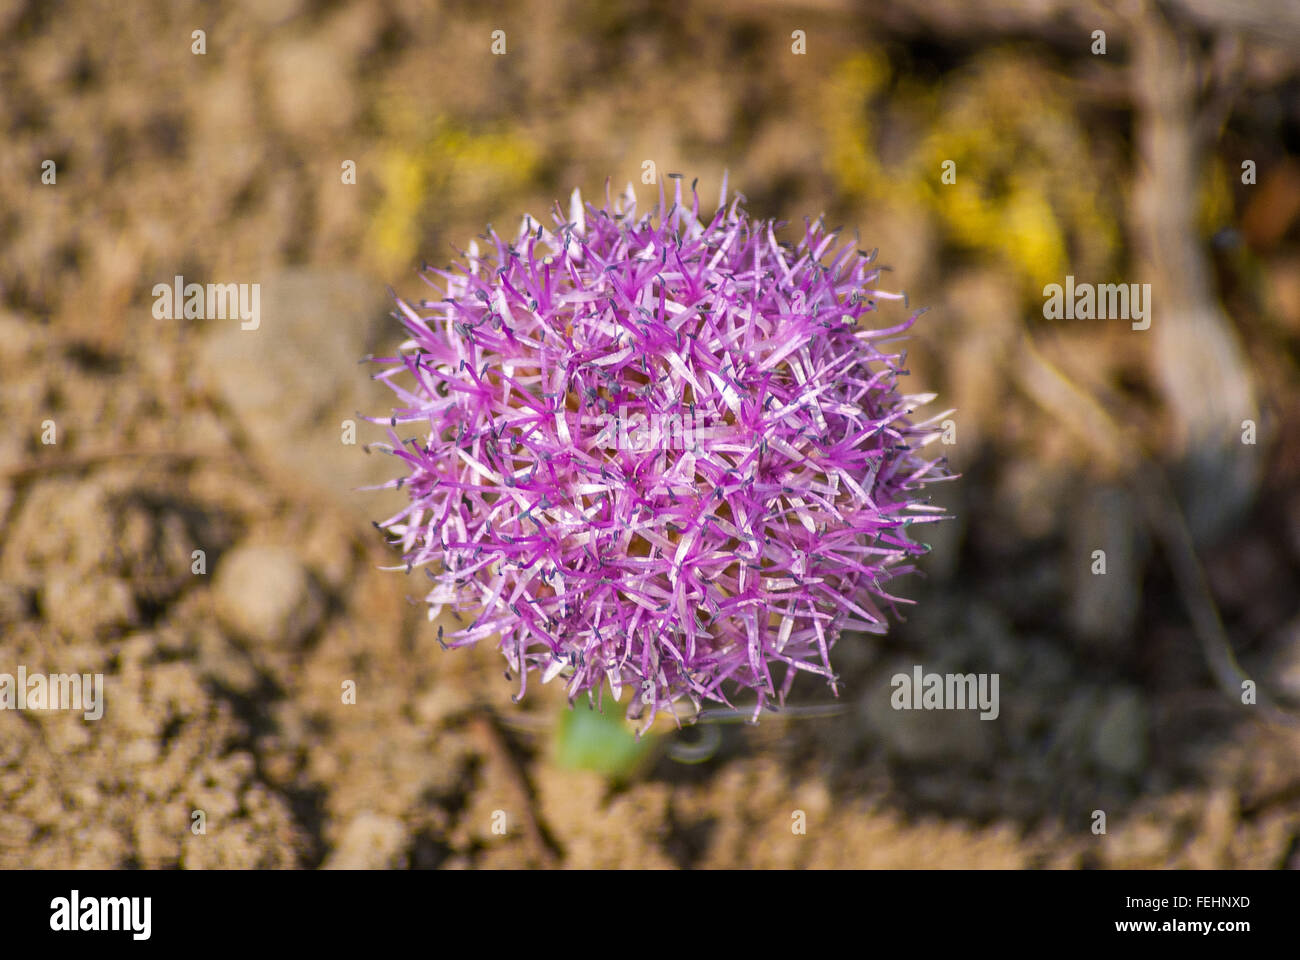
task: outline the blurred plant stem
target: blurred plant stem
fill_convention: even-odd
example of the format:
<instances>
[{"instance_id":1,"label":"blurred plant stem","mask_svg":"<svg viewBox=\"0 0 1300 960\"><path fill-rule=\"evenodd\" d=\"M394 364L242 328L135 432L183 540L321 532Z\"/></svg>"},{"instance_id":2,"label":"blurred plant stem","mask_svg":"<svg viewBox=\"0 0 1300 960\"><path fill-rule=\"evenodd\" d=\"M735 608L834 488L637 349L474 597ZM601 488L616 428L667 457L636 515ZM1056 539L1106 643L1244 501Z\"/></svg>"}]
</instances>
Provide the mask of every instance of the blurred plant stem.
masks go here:
<instances>
[{"instance_id":1,"label":"blurred plant stem","mask_svg":"<svg viewBox=\"0 0 1300 960\"><path fill-rule=\"evenodd\" d=\"M1243 420L1258 420L1252 378L1239 337L1219 303L1206 246L1195 222L1195 205L1186 201L1197 194L1209 123L1200 120L1224 114L1221 103L1198 116L1196 100L1199 60L1192 37L1169 22L1155 5L1144 5L1134 23L1133 86L1136 110L1134 135L1137 149L1132 226L1137 248L1136 273L1153 284L1152 362L1175 428L1173 456L1180 461L1178 481L1189 527L1197 541L1207 542L1223 532L1248 508L1259 482L1258 448L1240 443Z\"/></svg>"}]
</instances>

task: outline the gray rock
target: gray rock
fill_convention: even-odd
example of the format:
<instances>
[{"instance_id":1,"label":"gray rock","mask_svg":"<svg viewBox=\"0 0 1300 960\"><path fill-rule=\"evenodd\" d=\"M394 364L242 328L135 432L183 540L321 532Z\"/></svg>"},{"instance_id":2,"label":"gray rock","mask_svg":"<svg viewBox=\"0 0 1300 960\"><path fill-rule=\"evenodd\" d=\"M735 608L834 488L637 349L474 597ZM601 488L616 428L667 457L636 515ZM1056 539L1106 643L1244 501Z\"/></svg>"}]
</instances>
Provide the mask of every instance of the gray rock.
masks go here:
<instances>
[{"instance_id":1,"label":"gray rock","mask_svg":"<svg viewBox=\"0 0 1300 960\"><path fill-rule=\"evenodd\" d=\"M1293 704L1300 704L1300 618L1291 622L1280 631L1275 641L1276 651L1271 658L1268 673L1279 697ZM1262 686L1266 689L1271 685L1266 681Z\"/></svg>"},{"instance_id":2,"label":"gray rock","mask_svg":"<svg viewBox=\"0 0 1300 960\"><path fill-rule=\"evenodd\" d=\"M894 690L890 680L897 673L912 675L913 663L899 660L891 667L877 674L868 685L860 707L866 723L891 755L906 762L931 763L959 761L977 764L991 760L996 750L997 719L981 720L978 709L966 710L895 709L891 701ZM940 672L926 665L926 672Z\"/></svg>"},{"instance_id":3,"label":"gray rock","mask_svg":"<svg viewBox=\"0 0 1300 960\"><path fill-rule=\"evenodd\" d=\"M1096 715L1092 741L1093 758L1104 771L1124 776L1133 776L1143 770L1147 762L1147 722L1146 709L1142 696L1135 689L1114 692L1108 695Z\"/></svg>"},{"instance_id":4,"label":"gray rock","mask_svg":"<svg viewBox=\"0 0 1300 960\"><path fill-rule=\"evenodd\" d=\"M411 842L407 829L400 819L371 812L364 812L355 816L345 829L338 844L323 865L323 869L391 869L405 867L405 853Z\"/></svg>"},{"instance_id":5,"label":"gray rock","mask_svg":"<svg viewBox=\"0 0 1300 960\"><path fill-rule=\"evenodd\" d=\"M111 626L129 624L136 619L137 614L135 601L129 584L120 577L86 576L56 570L47 576L40 597L41 610L49 627L68 636L77 637L93 636L99 631Z\"/></svg>"},{"instance_id":6,"label":"gray rock","mask_svg":"<svg viewBox=\"0 0 1300 960\"><path fill-rule=\"evenodd\" d=\"M19 586L12 584L0 582L0 625L10 625L18 622L26 617L29 605L27 593Z\"/></svg>"},{"instance_id":7,"label":"gray rock","mask_svg":"<svg viewBox=\"0 0 1300 960\"><path fill-rule=\"evenodd\" d=\"M396 321L382 319L389 308L381 285L349 273L294 270L267 278L261 284L259 328L243 331L239 320L211 320L198 356L198 383L214 391L239 420L260 458L302 482L354 504L367 520L384 513L384 494L357 492L356 487L378 483L406 472L395 458L363 451L366 444L386 439L387 428L361 420L357 415L384 416L392 409L392 392L369 379L379 365L358 363L373 348L388 356L407 335ZM355 422L356 444L344 443L344 420ZM419 430L402 428L414 436Z\"/></svg>"},{"instance_id":8,"label":"gray rock","mask_svg":"<svg viewBox=\"0 0 1300 960\"><path fill-rule=\"evenodd\" d=\"M1069 623L1083 651L1108 656L1120 654L1130 645L1140 603L1140 586L1147 547L1140 533L1141 521L1131 495L1121 488L1104 485L1091 491L1070 518L1070 545L1068 557ZM1105 574L1093 573L1093 552L1101 549L1105 554Z\"/></svg>"},{"instance_id":9,"label":"gray rock","mask_svg":"<svg viewBox=\"0 0 1300 960\"><path fill-rule=\"evenodd\" d=\"M319 622L324 610L324 602L308 571L293 552L285 548L266 546L247 546L234 549L220 558L214 585L218 616L226 626L253 640L277 647L293 646L301 642Z\"/></svg>"}]
</instances>

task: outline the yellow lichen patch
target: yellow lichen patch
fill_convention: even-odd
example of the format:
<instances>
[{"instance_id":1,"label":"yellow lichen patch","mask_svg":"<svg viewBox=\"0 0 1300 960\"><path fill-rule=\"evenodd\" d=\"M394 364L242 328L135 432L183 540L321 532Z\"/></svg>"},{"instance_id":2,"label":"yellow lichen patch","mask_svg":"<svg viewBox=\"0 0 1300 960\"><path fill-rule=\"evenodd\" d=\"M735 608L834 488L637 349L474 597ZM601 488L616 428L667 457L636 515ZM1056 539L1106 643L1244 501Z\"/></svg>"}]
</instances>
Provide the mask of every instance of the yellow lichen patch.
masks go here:
<instances>
[{"instance_id":1,"label":"yellow lichen patch","mask_svg":"<svg viewBox=\"0 0 1300 960\"><path fill-rule=\"evenodd\" d=\"M1198 201L1197 223L1203 235L1210 236L1234 220L1235 214L1233 197L1231 187L1232 175L1220 158L1214 158L1201 173Z\"/></svg>"},{"instance_id":2,"label":"yellow lichen patch","mask_svg":"<svg viewBox=\"0 0 1300 960\"><path fill-rule=\"evenodd\" d=\"M531 142L510 132L475 132L444 118L435 119L427 128L411 134L410 128L419 126L399 105L382 112L383 119L391 126L390 145L380 148L378 175L382 198L369 224L368 247L379 269L392 274L417 258L428 208L450 201L467 202L518 192L534 179L540 156ZM408 143L423 144L412 149Z\"/></svg>"},{"instance_id":3,"label":"yellow lichen patch","mask_svg":"<svg viewBox=\"0 0 1300 960\"><path fill-rule=\"evenodd\" d=\"M827 142L827 163L837 185L847 193L868 197L881 186L882 172L875 153L874 133L868 118L868 106L871 98L889 79L889 66L884 57L876 52L864 52L848 58L839 65L832 75L823 113L823 128Z\"/></svg>"},{"instance_id":4,"label":"yellow lichen patch","mask_svg":"<svg viewBox=\"0 0 1300 960\"><path fill-rule=\"evenodd\" d=\"M1032 75L1040 71L1030 63L1010 61L1004 56L984 59L946 84L917 155L914 171L918 199L935 211L960 245L990 252L1011 266L1033 287L1058 280L1067 272L1067 262L1103 270L1117 245L1118 228L1098 199L1105 193L1102 172L1091 163L1090 139L1065 99L1046 82L1035 82ZM942 177L946 161L952 161L950 183Z\"/></svg>"},{"instance_id":5,"label":"yellow lichen patch","mask_svg":"<svg viewBox=\"0 0 1300 960\"><path fill-rule=\"evenodd\" d=\"M1098 152L1096 138L1082 125L1069 100L1040 66L1003 50L976 60L971 66L951 74L937 89L900 81L883 106L878 95L889 80L889 66L880 55L862 54L844 60L832 75L824 122L827 167L838 188L846 195L874 202L893 200L932 215L955 245L983 252L1015 269L1028 291L1059 280L1067 272L1100 276L1110 272L1119 244L1117 213L1122 201L1109 186L1111 158ZM890 137L887 161L880 146Z\"/></svg>"},{"instance_id":6,"label":"yellow lichen patch","mask_svg":"<svg viewBox=\"0 0 1300 960\"><path fill-rule=\"evenodd\" d=\"M389 269L388 265L402 263L411 259L419 241L418 214L425 201L428 175L425 166L418 157L394 148L381 156L378 174L383 193L383 199L371 222L369 247L373 256Z\"/></svg>"}]
</instances>

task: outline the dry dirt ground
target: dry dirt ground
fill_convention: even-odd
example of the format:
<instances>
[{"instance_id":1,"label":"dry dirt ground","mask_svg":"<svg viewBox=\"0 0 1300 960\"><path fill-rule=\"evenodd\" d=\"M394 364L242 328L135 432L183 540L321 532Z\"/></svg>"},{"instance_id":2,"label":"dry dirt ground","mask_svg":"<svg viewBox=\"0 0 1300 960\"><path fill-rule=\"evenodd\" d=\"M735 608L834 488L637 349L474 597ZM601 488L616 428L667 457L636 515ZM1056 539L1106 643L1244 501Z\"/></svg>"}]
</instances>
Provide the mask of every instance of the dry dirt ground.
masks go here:
<instances>
[{"instance_id":1,"label":"dry dirt ground","mask_svg":"<svg viewBox=\"0 0 1300 960\"><path fill-rule=\"evenodd\" d=\"M0 1L0 670L104 673L107 709L96 723L70 713L0 712L0 867L1300 867L1300 727L1268 722L1216 690L1164 552L1142 521L1130 474L1104 471L1063 424L1017 390L1007 368L1044 276L1130 276L1133 99L1127 93L1125 24L1110 24L1113 66L1086 55L1088 30L1065 20L944 35L941 25L826 3L805 6L554 3L532 5L278 0L221 4ZM793 220L825 210L861 232L929 313L918 329L913 376L960 411L953 461L966 475L945 494L958 518L936 537L914 613L884 641L847 637L835 650L843 681L838 714L718 726L718 746L703 763L679 763L667 747L699 739L694 729L658 737L654 759L624 783L554 762L559 691L534 686L518 707L494 649L444 653L418 604L420 579L378 569L395 561L372 525L394 496L356 489L392 477L393 460L363 450L388 399L357 360L400 339L385 289L419 297L419 261L444 262L488 221L544 212L553 200L639 178L649 158L661 173L683 169L713 196L724 167L758 214ZM1228 122L1204 158L1207 181L1194 219L1263 403L1253 499L1200 549L1210 590L1245 670L1284 707L1300 703L1300 186L1294 65L1263 42L1251 48ZM1080 321L1044 334L1044 351L1077 379L1094 381L1162 463L1171 426L1147 347L1127 327ZM1001 717L890 710L888 677L919 662L932 671L998 671ZM151 288L179 274L188 281L260 283L262 326L245 332L236 320L155 320ZM954 211L930 184L949 153L973 182L998 183ZM1258 159L1259 185L1237 185L1240 156ZM1089 575L1096 544L1109 547L1112 574ZM812 682L793 698L807 707L832 701ZM814 57L790 53L792 30L806 30ZM492 30L507 31L507 54L490 54Z\"/></svg>"}]
</instances>

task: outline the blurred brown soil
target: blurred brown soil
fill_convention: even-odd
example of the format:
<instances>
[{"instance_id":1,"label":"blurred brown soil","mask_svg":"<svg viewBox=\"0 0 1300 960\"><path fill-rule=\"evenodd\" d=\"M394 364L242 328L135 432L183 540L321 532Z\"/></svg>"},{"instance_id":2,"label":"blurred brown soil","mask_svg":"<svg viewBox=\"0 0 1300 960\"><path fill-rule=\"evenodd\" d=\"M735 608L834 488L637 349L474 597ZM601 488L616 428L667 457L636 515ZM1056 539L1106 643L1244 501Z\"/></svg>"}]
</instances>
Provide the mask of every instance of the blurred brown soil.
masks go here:
<instances>
[{"instance_id":1,"label":"blurred brown soil","mask_svg":"<svg viewBox=\"0 0 1300 960\"><path fill-rule=\"evenodd\" d=\"M1129 74L1086 55L1088 31L1054 19L1037 45L1014 17L1012 34L942 35L931 19L890 16L886 36L838 3L701 10L672 4L493 4L266 0L228 5L0 2L0 423L0 669L104 672L109 704L96 724L67 713L0 713L0 867L590 867L1300 867L1300 731L1262 722L1215 690L1178 593L1123 471L1111 473L1006 369L1028 325L1045 356L1101 398L1176 476L1172 425L1148 346L1121 324L1042 327L1039 272L1066 264L1095 280L1128 276ZM569 193L639 179L647 157L662 174L683 169L714 197L724 168L761 216L827 213L861 232L928 313L913 345L914 386L959 409L958 482L940 493L959 518L935 534L926 574L904 590L921 601L885 641L848 637L835 650L843 690L839 715L724 726L716 755L691 767L665 755L622 786L553 763L547 733L563 704L558 690L534 686L519 707L494 649L444 653L419 604L422 577L378 569L396 562L370 524L399 501L355 488L394 476L394 461L361 448L384 434L357 415L382 413L388 398L356 361L400 341L384 290L420 297L419 261L444 262L495 216L504 230ZM1197 207L1204 249L1263 403L1253 504L1202 552L1210 588L1246 670L1284 705L1300 706L1300 177L1276 131L1296 122L1294 66L1266 45L1249 47L1240 112L1205 161L1233 184L1240 155L1258 157L1259 187L1226 188ZM931 671L999 671L1003 715L899 713L888 708L889 676L918 662ZM195 282L260 282L264 326L247 333L234 321L155 321L149 290L179 274ZM961 175L1004 184L958 216L916 171L962 149ZM1054 233L1003 239L1039 201L1056 214ZM1117 65L1128 55L1124 24L1108 22ZM789 54L793 29L806 29L816 57ZM1096 544L1107 544L1111 574L1088 574ZM799 704L828 702L823 686L800 683ZM510 36L507 57L487 52L498 25ZM41 160L56 160L57 184L39 184ZM1211 247L1208 236L1231 227L1237 244ZM45 419L57 423L57 445L39 442ZM191 31L202 28L208 53L191 54ZM1045 112L1037 120L1015 113L1018 98ZM357 163L357 185L340 182L344 161Z\"/></svg>"}]
</instances>

